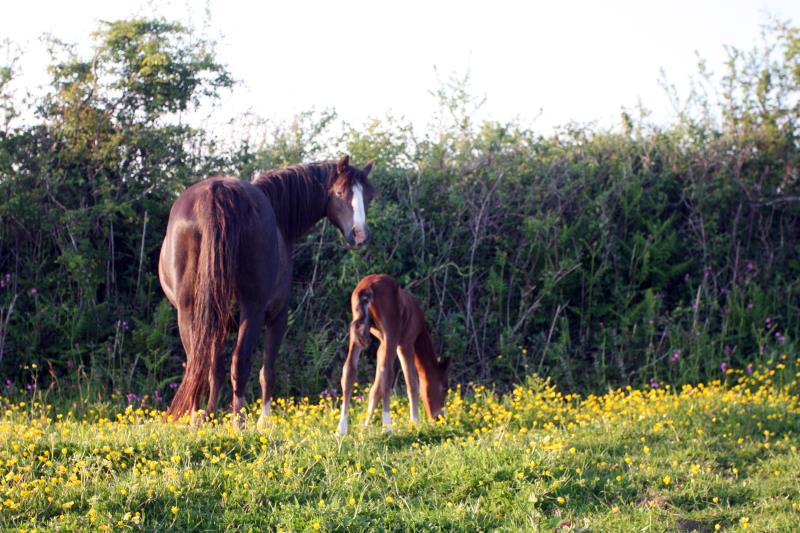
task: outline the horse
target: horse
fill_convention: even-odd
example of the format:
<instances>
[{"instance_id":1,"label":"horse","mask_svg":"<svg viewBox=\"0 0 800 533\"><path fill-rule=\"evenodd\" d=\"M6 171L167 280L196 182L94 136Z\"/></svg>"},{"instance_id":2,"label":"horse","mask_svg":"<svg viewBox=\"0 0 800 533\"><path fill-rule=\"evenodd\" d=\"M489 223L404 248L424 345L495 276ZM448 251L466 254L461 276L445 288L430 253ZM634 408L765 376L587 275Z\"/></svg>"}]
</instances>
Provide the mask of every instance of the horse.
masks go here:
<instances>
[{"instance_id":1,"label":"horse","mask_svg":"<svg viewBox=\"0 0 800 533\"><path fill-rule=\"evenodd\" d=\"M449 387L447 375L451 360L439 358L420 304L414 296L400 287L396 280L386 274L374 274L365 277L358 283L351 295L352 321L350 326L349 351L343 367L341 382L343 398L338 432L341 436L347 433L349 404L356 376L359 356L369 343L368 332L380 340L377 356L376 375L369 394L368 408L364 426L368 426L378 400L382 397L384 430L391 431L390 397L394 376L395 355L400 359L409 401L411 423L418 423L418 398L421 384L423 405L430 420L437 420L442 416L447 392Z\"/></svg>"},{"instance_id":2,"label":"horse","mask_svg":"<svg viewBox=\"0 0 800 533\"><path fill-rule=\"evenodd\" d=\"M242 421L246 387L251 367L251 353L264 326L266 333L260 377L262 405L257 427L262 430L268 422L275 379L274 363L286 328L292 271L292 245L325 216L338 229L351 249L363 247L370 240L366 216L375 191L368 178L374 164L372 160L361 169L351 166L347 154L339 160L305 164L261 172L249 182L233 177L212 177L190 186L176 199L171 209L158 267L161 285L168 299L177 310L178 328L187 361L182 379L166 415L175 421L190 412L194 424L201 398L208 393L205 414L214 413L223 378L225 341L232 321L233 303L238 304L238 335L232 354L231 368L233 425L238 428Z\"/></svg>"}]
</instances>

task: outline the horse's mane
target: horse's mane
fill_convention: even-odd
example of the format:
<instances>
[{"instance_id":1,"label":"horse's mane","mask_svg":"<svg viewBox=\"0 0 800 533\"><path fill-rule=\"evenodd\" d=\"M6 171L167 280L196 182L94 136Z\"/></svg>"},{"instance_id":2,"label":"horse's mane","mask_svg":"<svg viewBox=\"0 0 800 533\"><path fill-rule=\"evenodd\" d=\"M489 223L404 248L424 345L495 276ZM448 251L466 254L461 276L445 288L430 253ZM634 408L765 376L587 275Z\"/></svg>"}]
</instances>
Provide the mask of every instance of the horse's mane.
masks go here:
<instances>
[{"instance_id":1,"label":"horse's mane","mask_svg":"<svg viewBox=\"0 0 800 533\"><path fill-rule=\"evenodd\" d=\"M302 236L307 230L323 216L329 183L336 175L336 161L325 161L316 163L298 165L259 172L251 182L261 189L269 198L276 216L278 226L282 229L286 238L291 242Z\"/></svg>"},{"instance_id":2,"label":"horse's mane","mask_svg":"<svg viewBox=\"0 0 800 533\"><path fill-rule=\"evenodd\" d=\"M337 162L332 160L305 164L301 164L279 169L262 171L253 178L252 183L263 191L269 198L276 216L278 226L282 229L286 238L291 242L302 236L315 223L325 215L325 207L328 191L337 177ZM348 171L344 173L345 185L350 187L354 181L371 190L372 186L360 169L348 166Z\"/></svg>"}]
</instances>

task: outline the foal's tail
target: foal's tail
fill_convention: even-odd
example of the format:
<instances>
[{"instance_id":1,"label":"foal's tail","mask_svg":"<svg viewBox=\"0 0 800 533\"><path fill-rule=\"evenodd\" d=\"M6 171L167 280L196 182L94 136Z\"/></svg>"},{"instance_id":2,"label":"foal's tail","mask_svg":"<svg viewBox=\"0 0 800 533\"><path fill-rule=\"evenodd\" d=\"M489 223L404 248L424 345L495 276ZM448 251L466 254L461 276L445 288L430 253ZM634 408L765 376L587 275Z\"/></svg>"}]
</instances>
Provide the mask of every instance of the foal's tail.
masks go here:
<instances>
[{"instance_id":1,"label":"foal's tail","mask_svg":"<svg viewBox=\"0 0 800 533\"><path fill-rule=\"evenodd\" d=\"M369 313L368 309L373 297L373 293L371 288L366 288L357 293L358 302L353 302L353 320L350 326L351 337L355 340L356 344L362 348L368 347L369 331Z\"/></svg>"},{"instance_id":2,"label":"foal's tail","mask_svg":"<svg viewBox=\"0 0 800 533\"><path fill-rule=\"evenodd\" d=\"M206 193L194 206L202 238L197 263L191 325L191 348L188 354L183 379L168 410L168 414L176 419L196 408L202 397L209 390L209 372L217 367L217 360L222 354L230 320L231 304L234 294L235 267L239 251L239 235L244 219L249 212L249 207L237 189L223 182L216 181L211 183Z\"/></svg>"}]
</instances>

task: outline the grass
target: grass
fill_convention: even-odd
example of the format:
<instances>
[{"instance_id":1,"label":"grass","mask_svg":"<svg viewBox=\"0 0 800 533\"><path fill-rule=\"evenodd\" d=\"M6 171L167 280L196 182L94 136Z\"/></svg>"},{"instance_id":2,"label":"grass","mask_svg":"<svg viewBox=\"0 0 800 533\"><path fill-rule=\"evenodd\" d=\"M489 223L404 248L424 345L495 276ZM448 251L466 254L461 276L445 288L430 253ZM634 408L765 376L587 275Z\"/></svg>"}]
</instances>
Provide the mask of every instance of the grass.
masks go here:
<instances>
[{"instance_id":1,"label":"grass","mask_svg":"<svg viewBox=\"0 0 800 533\"><path fill-rule=\"evenodd\" d=\"M258 406L252 406L248 428L236 434L225 421L211 422L198 429L162 422L160 412L142 407L113 408L99 404L77 414L33 401L0 398L0 526L3 530L358 531L460 531L794 531L800 523L800 459L797 452L800 411L797 361L784 355L751 375L731 369L719 381L673 390L668 387L614 390L599 396L564 395L548 383L534 377L501 398L481 387L452 391L446 423L409 426L404 401L393 405L395 430L389 434L353 423L364 411L363 401L354 402L350 436L336 437L338 411L335 399L278 401L268 431L259 434L253 427Z\"/></svg>"}]
</instances>

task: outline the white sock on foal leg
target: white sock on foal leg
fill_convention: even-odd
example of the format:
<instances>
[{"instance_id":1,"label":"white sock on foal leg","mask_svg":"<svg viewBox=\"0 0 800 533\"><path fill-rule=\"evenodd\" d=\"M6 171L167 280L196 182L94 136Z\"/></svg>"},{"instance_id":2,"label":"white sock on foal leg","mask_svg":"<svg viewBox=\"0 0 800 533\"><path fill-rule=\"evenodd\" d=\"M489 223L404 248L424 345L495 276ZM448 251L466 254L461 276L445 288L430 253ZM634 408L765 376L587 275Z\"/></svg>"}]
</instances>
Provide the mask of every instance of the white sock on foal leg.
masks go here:
<instances>
[{"instance_id":1,"label":"white sock on foal leg","mask_svg":"<svg viewBox=\"0 0 800 533\"><path fill-rule=\"evenodd\" d=\"M341 412L339 426L338 431L340 435L345 435L348 431L348 410L345 404L343 403L341 408Z\"/></svg>"}]
</instances>

